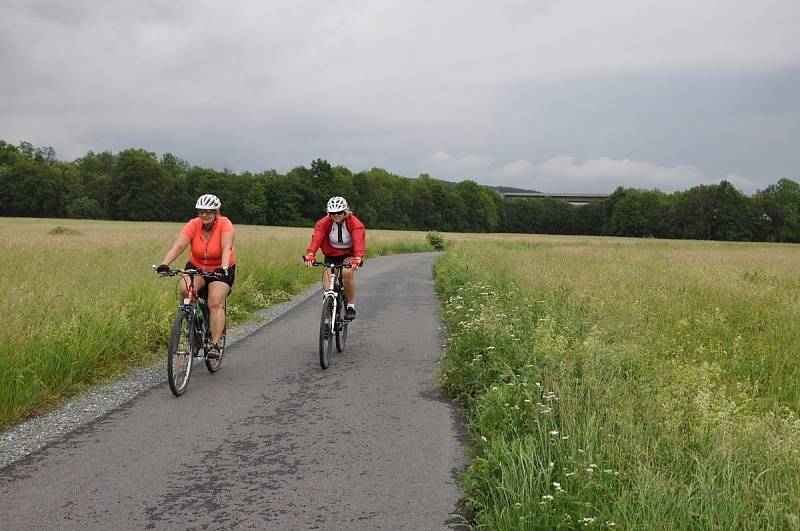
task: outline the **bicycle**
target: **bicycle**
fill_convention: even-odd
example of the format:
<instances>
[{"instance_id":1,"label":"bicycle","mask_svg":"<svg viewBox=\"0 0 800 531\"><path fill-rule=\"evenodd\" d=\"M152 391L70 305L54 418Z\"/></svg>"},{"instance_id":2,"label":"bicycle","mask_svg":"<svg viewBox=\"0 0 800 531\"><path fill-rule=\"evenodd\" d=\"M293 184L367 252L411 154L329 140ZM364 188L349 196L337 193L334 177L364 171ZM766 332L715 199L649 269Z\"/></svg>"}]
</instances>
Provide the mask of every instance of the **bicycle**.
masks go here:
<instances>
[{"instance_id":1,"label":"bicycle","mask_svg":"<svg viewBox=\"0 0 800 531\"><path fill-rule=\"evenodd\" d=\"M333 342L335 342L337 352L343 352L346 344L349 322L344 316L347 305L347 301L344 291L342 277L342 269L353 267L348 264L338 265L315 261L311 264L315 267L324 267L329 268L330 280L330 290L324 291L319 333L319 357L320 365L323 370L329 368Z\"/></svg>"},{"instance_id":2,"label":"bicycle","mask_svg":"<svg viewBox=\"0 0 800 531\"><path fill-rule=\"evenodd\" d=\"M194 286L194 277L199 276L205 279L218 278L216 274L192 269L171 269L166 276L180 275L181 279L188 277L189 296L178 303L179 308L172 329L168 346L167 367L168 381L170 389L175 396L181 396L186 390L191 372L194 357L199 357L202 352L207 370L211 373L217 372L221 366L226 340L227 322L219 343L219 358L209 358L208 354L212 344L210 311L205 298L198 293ZM227 313L227 301L223 310Z\"/></svg>"}]
</instances>

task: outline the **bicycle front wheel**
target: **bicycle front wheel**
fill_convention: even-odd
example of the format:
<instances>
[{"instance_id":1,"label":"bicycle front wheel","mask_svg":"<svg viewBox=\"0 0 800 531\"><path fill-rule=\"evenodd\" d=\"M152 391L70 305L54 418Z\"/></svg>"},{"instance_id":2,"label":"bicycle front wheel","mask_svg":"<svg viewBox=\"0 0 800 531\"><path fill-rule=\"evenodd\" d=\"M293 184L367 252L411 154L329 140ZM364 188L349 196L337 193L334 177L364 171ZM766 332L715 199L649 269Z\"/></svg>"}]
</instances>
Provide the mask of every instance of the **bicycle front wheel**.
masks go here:
<instances>
[{"instance_id":1,"label":"bicycle front wheel","mask_svg":"<svg viewBox=\"0 0 800 531\"><path fill-rule=\"evenodd\" d=\"M334 341L334 335L332 331L332 323L334 318L333 311L334 303L332 297L326 297L323 302L320 322L319 339L319 359L321 368L326 369L329 367L333 341Z\"/></svg>"},{"instance_id":2,"label":"bicycle front wheel","mask_svg":"<svg viewBox=\"0 0 800 531\"><path fill-rule=\"evenodd\" d=\"M167 367L168 381L170 389L175 396L181 396L186 390L191 372L194 346L194 333L189 313L181 309L176 317L172 330L168 346Z\"/></svg>"}]
</instances>

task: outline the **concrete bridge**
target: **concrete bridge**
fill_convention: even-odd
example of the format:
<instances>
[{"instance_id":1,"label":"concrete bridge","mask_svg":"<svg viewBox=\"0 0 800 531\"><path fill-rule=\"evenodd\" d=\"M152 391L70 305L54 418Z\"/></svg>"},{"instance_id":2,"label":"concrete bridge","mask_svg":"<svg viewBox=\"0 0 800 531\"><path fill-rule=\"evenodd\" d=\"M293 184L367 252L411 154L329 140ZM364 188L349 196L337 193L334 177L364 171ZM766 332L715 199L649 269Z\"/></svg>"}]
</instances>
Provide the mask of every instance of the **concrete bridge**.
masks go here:
<instances>
[{"instance_id":1,"label":"concrete bridge","mask_svg":"<svg viewBox=\"0 0 800 531\"><path fill-rule=\"evenodd\" d=\"M569 193L557 193L535 192L502 192L502 195L507 198L514 198L518 197L525 198L541 198L548 197L556 199L560 199L575 204L584 204L603 199L608 198L611 194L591 194Z\"/></svg>"}]
</instances>

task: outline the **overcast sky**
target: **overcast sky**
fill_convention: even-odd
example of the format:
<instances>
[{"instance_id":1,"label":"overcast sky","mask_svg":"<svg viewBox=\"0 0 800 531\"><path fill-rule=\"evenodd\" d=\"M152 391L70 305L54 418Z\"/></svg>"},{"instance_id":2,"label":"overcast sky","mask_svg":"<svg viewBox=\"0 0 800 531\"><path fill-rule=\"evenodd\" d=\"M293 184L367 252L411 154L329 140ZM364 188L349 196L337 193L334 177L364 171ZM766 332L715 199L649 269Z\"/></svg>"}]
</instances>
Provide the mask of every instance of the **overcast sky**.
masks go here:
<instances>
[{"instance_id":1,"label":"overcast sky","mask_svg":"<svg viewBox=\"0 0 800 531\"><path fill-rule=\"evenodd\" d=\"M287 170L320 157L357 171L377 166L410 178L426 172L435 178L561 192L611 193L618 185L672 191L726 179L748 194L786 177L800 179L800 0L462 0L212 1L0 0L0 139L54 147L60 159L69 161L86 153L140 147L160 155L169 151L195 165L237 171Z\"/></svg>"}]
</instances>

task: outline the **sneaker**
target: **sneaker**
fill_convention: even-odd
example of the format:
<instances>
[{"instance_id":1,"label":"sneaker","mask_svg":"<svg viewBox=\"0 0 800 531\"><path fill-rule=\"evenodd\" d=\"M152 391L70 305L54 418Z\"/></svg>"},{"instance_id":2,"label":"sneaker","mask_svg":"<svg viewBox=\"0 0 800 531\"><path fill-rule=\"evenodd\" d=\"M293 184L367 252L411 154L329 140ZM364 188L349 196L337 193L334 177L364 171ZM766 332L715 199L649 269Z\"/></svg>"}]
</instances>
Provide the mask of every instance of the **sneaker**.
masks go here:
<instances>
[{"instance_id":1,"label":"sneaker","mask_svg":"<svg viewBox=\"0 0 800 531\"><path fill-rule=\"evenodd\" d=\"M347 307L346 310L345 315L345 319L347 320L351 320L355 319L356 315L356 311L354 307Z\"/></svg>"},{"instance_id":2,"label":"sneaker","mask_svg":"<svg viewBox=\"0 0 800 531\"><path fill-rule=\"evenodd\" d=\"M212 360L221 358L220 348L216 345L212 345L209 350L207 354L207 358Z\"/></svg>"}]
</instances>

